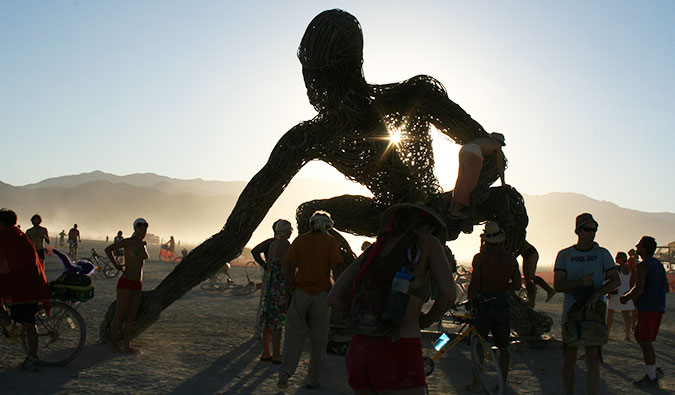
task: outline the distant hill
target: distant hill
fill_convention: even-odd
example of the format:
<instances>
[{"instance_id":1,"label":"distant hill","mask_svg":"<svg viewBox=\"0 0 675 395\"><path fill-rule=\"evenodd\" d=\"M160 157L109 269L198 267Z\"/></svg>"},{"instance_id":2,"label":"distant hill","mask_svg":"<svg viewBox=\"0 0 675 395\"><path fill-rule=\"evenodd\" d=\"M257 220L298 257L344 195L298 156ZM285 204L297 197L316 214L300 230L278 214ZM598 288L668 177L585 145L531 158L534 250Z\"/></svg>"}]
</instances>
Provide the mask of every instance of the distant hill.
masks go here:
<instances>
[{"instance_id":1,"label":"distant hill","mask_svg":"<svg viewBox=\"0 0 675 395\"><path fill-rule=\"evenodd\" d=\"M23 229L30 227L29 218L38 211L44 218L44 224L54 237L62 229L68 230L74 223L78 223L84 238L112 238L118 229L128 235L131 231L131 223L136 217L143 216L150 222L150 231L166 240L172 234L179 240L198 243L219 231L225 223L245 183L241 181L228 182L174 179L150 173L119 176L98 171L90 173L48 179L35 184L17 187L0 182L0 205L14 209L19 215ZM591 212L600 224L597 240L613 254L620 250L627 251L644 234L653 235L661 245L675 240L675 213L649 213L622 208L613 203L595 200L581 194L556 192L543 195L524 195L529 217L528 240L539 249L542 265L553 264L557 251L576 242L573 230L575 216L582 212ZM296 206L306 201L347 194L368 194L366 188L347 181L331 181L294 179L254 233L248 245L252 246L272 235L271 225L278 218L294 219ZM469 261L478 247L480 230L477 226L473 234L463 236L449 245L460 261ZM359 237L347 237L353 248L357 248L363 239Z\"/></svg>"}]
</instances>

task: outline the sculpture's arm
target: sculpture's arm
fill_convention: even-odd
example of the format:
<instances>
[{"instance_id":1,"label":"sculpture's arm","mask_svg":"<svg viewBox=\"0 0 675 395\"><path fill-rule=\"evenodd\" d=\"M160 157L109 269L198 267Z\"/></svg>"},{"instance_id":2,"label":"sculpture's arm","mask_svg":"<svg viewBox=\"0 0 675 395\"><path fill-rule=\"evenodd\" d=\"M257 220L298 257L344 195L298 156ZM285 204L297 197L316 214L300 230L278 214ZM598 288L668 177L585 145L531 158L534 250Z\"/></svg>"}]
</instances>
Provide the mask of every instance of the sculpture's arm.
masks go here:
<instances>
[{"instance_id":1,"label":"sculpture's arm","mask_svg":"<svg viewBox=\"0 0 675 395\"><path fill-rule=\"evenodd\" d=\"M429 121L445 135L460 144L465 144L476 138L485 137L489 136L480 124L476 121L457 104L449 99L447 92L441 83L432 77L424 75L419 75L408 80L405 84L410 84L410 87L414 89L415 103L417 110L424 114L429 114L430 118Z\"/></svg>"}]
</instances>

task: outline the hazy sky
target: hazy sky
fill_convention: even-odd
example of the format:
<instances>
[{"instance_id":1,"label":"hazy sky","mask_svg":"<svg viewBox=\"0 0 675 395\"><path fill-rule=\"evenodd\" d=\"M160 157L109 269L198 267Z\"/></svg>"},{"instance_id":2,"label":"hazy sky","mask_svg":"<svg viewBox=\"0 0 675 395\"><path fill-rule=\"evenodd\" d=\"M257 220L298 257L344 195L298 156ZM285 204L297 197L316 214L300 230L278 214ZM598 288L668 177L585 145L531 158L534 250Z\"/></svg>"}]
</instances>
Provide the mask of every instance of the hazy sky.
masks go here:
<instances>
[{"instance_id":1,"label":"hazy sky","mask_svg":"<svg viewBox=\"0 0 675 395\"><path fill-rule=\"evenodd\" d=\"M303 2L177 1L7 1L0 3L0 132L4 149L0 161L0 180L18 186L56 176L100 170L117 174L152 172L172 177L220 180L248 180L263 166L274 144L288 128L315 115L306 97L296 50L307 24L320 10L342 8L358 17L364 32L364 74L371 83L397 82L419 74L429 74L444 84L450 96L488 130L506 134L507 182L528 195L570 190L639 210L675 212L675 183L673 179L675 140L675 1L611 1L307 1ZM456 175L457 146L440 136L436 142L437 173L445 189L452 189ZM340 174L326 166L312 163L298 176L340 178Z\"/></svg>"}]
</instances>

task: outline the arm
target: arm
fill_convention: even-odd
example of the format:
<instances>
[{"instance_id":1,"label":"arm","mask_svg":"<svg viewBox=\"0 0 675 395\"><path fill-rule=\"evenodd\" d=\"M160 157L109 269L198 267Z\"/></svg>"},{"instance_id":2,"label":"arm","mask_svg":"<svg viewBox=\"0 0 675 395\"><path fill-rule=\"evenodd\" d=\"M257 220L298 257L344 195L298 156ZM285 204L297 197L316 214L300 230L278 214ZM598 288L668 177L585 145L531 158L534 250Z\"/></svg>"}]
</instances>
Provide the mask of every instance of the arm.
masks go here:
<instances>
[{"instance_id":1,"label":"arm","mask_svg":"<svg viewBox=\"0 0 675 395\"><path fill-rule=\"evenodd\" d=\"M513 292L520 290L520 289L522 285L522 278L518 265L518 264L514 257L513 263L514 267L510 280L507 284L506 290L515 291Z\"/></svg>"},{"instance_id":2,"label":"arm","mask_svg":"<svg viewBox=\"0 0 675 395\"><path fill-rule=\"evenodd\" d=\"M585 305L591 305L595 303L601 296L606 294L612 291L617 288L620 284L620 279L618 269L614 268L606 271L605 274L607 281L603 286L593 292Z\"/></svg>"},{"instance_id":3,"label":"arm","mask_svg":"<svg viewBox=\"0 0 675 395\"><path fill-rule=\"evenodd\" d=\"M577 280L566 280L567 272L562 270L556 270L554 274L554 288L556 292L568 293L580 288L592 285L593 283L593 275L589 274Z\"/></svg>"},{"instance_id":4,"label":"arm","mask_svg":"<svg viewBox=\"0 0 675 395\"><path fill-rule=\"evenodd\" d=\"M439 320L442 316L454 303L456 299L456 289L451 269L442 245L438 239L432 236L428 236L420 239L422 248L429 249L428 264L433 279L438 288L438 295L429 311L420 315L420 328L426 328Z\"/></svg>"},{"instance_id":5,"label":"arm","mask_svg":"<svg viewBox=\"0 0 675 395\"><path fill-rule=\"evenodd\" d=\"M639 298L643 293L646 280L647 271L643 264L638 264L636 268L636 281L635 285L629 292L619 298L621 303L625 303L630 300L635 300Z\"/></svg>"},{"instance_id":6,"label":"arm","mask_svg":"<svg viewBox=\"0 0 675 395\"><path fill-rule=\"evenodd\" d=\"M121 248L125 248L129 243L128 239L124 239L114 243L106 247L104 251L107 257L116 269L123 270L123 267L118 263L117 259L113 256L113 252Z\"/></svg>"},{"instance_id":7,"label":"arm","mask_svg":"<svg viewBox=\"0 0 675 395\"><path fill-rule=\"evenodd\" d=\"M266 269L266 261L262 258L262 254L264 251L269 249L269 247L274 239L269 239L260 243L254 247L251 251L252 256L255 262L261 266Z\"/></svg>"},{"instance_id":8,"label":"arm","mask_svg":"<svg viewBox=\"0 0 675 395\"><path fill-rule=\"evenodd\" d=\"M345 298L357 275L364 258L365 254L363 254L358 258L344 270L344 272L340 275L328 294L327 304L331 307L340 312L343 312L347 306Z\"/></svg>"},{"instance_id":9,"label":"arm","mask_svg":"<svg viewBox=\"0 0 675 395\"><path fill-rule=\"evenodd\" d=\"M472 264L472 269L471 278L467 292L467 299L470 300L476 296L480 288L480 263L476 255L473 259Z\"/></svg>"},{"instance_id":10,"label":"arm","mask_svg":"<svg viewBox=\"0 0 675 395\"><path fill-rule=\"evenodd\" d=\"M44 239L48 245L49 243L50 245L50 240L47 229L45 227L44 232Z\"/></svg>"},{"instance_id":11,"label":"arm","mask_svg":"<svg viewBox=\"0 0 675 395\"><path fill-rule=\"evenodd\" d=\"M498 174L501 181L502 186L506 185L505 180L505 166L504 155L501 149L501 147L495 154Z\"/></svg>"}]
</instances>

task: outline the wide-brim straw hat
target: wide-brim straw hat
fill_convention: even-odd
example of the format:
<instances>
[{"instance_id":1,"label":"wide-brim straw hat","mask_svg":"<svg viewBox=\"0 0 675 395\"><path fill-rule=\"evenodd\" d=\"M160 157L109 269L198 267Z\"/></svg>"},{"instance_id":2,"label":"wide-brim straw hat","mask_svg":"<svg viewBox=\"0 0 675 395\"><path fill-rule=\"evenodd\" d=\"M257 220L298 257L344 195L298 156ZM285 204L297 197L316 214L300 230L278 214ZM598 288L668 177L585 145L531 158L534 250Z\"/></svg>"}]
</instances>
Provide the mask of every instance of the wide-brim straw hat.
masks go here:
<instances>
[{"instance_id":1,"label":"wide-brim straw hat","mask_svg":"<svg viewBox=\"0 0 675 395\"><path fill-rule=\"evenodd\" d=\"M438 223L438 231L436 236L447 240L447 227L443 218L433 210L420 203L399 203L391 206L382 214L380 222L382 228L386 228L389 224L390 218L396 211L403 209L416 209L426 213L432 217Z\"/></svg>"},{"instance_id":2,"label":"wide-brim straw hat","mask_svg":"<svg viewBox=\"0 0 675 395\"><path fill-rule=\"evenodd\" d=\"M501 243L506 239L506 235L504 230L500 228L496 222L490 221L486 223L484 231L481 235L481 239L487 243L493 244L497 244Z\"/></svg>"}]
</instances>

